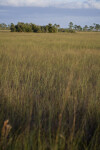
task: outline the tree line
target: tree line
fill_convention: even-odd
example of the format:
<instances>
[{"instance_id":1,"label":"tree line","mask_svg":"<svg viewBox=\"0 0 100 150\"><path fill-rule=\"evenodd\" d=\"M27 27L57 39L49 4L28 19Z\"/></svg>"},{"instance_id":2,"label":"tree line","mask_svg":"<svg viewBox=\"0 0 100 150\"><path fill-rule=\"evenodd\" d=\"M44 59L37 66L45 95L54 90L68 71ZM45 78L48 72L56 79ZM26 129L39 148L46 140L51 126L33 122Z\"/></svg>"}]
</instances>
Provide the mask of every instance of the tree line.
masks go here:
<instances>
[{"instance_id":1,"label":"tree line","mask_svg":"<svg viewBox=\"0 0 100 150\"><path fill-rule=\"evenodd\" d=\"M98 24L94 23L93 25L89 26L86 25L83 27L79 25L77 25L75 24L74 26L73 22L70 22L68 26L68 28L60 28L60 25L54 24L53 26L50 22L48 25L42 26L37 25L32 23L28 23L18 22L16 25L12 23L10 25L6 25L5 23L0 24L0 30L11 30L11 32L29 32L44 33L49 33L64 32L70 32L74 33L73 32L81 31L85 32L94 31L98 32L96 31L100 31L100 24Z\"/></svg>"},{"instance_id":2,"label":"tree line","mask_svg":"<svg viewBox=\"0 0 100 150\"><path fill-rule=\"evenodd\" d=\"M90 26L86 25L83 27L79 25L77 25L75 24L74 26L73 22L70 22L68 26L68 28L61 28L60 27L59 32L78 32L76 31L80 32L79 31L83 32L87 32L92 31L93 32L94 31L99 32L100 30L100 24L98 24L94 23L94 24Z\"/></svg>"},{"instance_id":3,"label":"tree line","mask_svg":"<svg viewBox=\"0 0 100 150\"><path fill-rule=\"evenodd\" d=\"M44 26L40 26L30 23L22 23L20 22L16 25L15 26L12 22L10 28L12 33L13 32L29 32L44 33L48 33L46 32L50 33L53 33L58 32L58 28L61 27L59 25L55 24L54 25L50 24Z\"/></svg>"},{"instance_id":4,"label":"tree line","mask_svg":"<svg viewBox=\"0 0 100 150\"><path fill-rule=\"evenodd\" d=\"M73 22L70 22L69 25L69 29L74 29L76 31L100 31L100 24L97 24L95 23L91 26L87 26L86 24L83 28L79 25L77 25L75 24L74 26Z\"/></svg>"},{"instance_id":5,"label":"tree line","mask_svg":"<svg viewBox=\"0 0 100 150\"><path fill-rule=\"evenodd\" d=\"M1 23L0 26L0 30L10 30L10 25L6 25L5 23Z\"/></svg>"}]
</instances>

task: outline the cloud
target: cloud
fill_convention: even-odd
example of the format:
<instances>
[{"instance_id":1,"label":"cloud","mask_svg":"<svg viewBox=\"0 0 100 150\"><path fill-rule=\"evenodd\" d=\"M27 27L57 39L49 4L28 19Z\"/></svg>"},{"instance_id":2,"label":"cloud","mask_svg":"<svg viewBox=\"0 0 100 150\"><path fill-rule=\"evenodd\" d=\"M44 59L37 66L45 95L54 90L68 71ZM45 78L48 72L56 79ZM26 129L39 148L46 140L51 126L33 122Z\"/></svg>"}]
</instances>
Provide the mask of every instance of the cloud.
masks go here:
<instances>
[{"instance_id":1,"label":"cloud","mask_svg":"<svg viewBox=\"0 0 100 150\"><path fill-rule=\"evenodd\" d=\"M97 0L85 0L83 1L73 1L69 2L69 1L62 3L57 4L56 7L69 8L73 9L77 9L80 8L78 9L84 8L88 9L87 8L93 9L91 8L96 9L100 9L100 0L95 1Z\"/></svg>"},{"instance_id":2,"label":"cloud","mask_svg":"<svg viewBox=\"0 0 100 150\"><path fill-rule=\"evenodd\" d=\"M3 6L24 6L22 7L27 6L46 7L51 7L66 8L77 9L77 8L81 9L82 8L93 8L100 9L100 0L0 0L0 5Z\"/></svg>"},{"instance_id":3,"label":"cloud","mask_svg":"<svg viewBox=\"0 0 100 150\"><path fill-rule=\"evenodd\" d=\"M86 4L88 8L93 8L100 9L100 1L98 0L88 0L83 3Z\"/></svg>"},{"instance_id":4,"label":"cloud","mask_svg":"<svg viewBox=\"0 0 100 150\"><path fill-rule=\"evenodd\" d=\"M0 5L9 6L38 6L45 7L49 5L49 1L47 0L38 0L40 1L34 0L0 0Z\"/></svg>"}]
</instances>

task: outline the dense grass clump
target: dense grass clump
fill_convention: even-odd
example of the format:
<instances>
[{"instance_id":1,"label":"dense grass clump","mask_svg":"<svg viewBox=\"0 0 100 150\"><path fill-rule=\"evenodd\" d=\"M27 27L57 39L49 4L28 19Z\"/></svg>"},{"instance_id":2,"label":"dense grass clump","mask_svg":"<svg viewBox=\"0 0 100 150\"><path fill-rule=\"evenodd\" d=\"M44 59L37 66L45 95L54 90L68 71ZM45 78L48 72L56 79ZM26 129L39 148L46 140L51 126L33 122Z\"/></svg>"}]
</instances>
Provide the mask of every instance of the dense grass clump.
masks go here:
<instances>
[{"instance_id":1,"label":"dense grass clump","mask_svg":"<svg viewBox=\"0 0 100 150\"><path fill-rule=\"evenodd\" d=\"M0 33L0 150L100 150L100 33L78 33L74 34L66 33L49 34L20 33ZM6 137L2 130L7 127L7 135ZM9 125L7 124L9 119ZM5 122L7 123L5 127ZM9 133L8 130L10 126Z\"/></svg>"}]
</instances>

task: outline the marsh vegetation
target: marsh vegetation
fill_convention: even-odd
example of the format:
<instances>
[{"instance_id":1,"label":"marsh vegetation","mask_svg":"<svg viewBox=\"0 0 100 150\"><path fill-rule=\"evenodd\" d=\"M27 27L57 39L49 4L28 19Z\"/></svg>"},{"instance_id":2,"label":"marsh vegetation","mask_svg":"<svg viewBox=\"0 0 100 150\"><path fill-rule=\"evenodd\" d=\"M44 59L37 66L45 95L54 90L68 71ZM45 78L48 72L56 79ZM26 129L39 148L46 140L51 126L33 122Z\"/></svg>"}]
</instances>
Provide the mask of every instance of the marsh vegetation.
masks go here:
<instances>
[{"instance_id":1,"label":"marsh vegetation","mask_svg":"<svg viewBox=\"0 0 100 150\"><path fill-rule=\"evenodd\" d=\"M55 33L57 34L43 33L2 33L1 31L0 36L0 134L0 150L100 150L100 33L76 33L72 34L68 33ZM9 120L9 126L11 127L7 136L7 137L4 136L2 141L2 131L4 124L4 120Z\"/></svg>"}]
</instances>

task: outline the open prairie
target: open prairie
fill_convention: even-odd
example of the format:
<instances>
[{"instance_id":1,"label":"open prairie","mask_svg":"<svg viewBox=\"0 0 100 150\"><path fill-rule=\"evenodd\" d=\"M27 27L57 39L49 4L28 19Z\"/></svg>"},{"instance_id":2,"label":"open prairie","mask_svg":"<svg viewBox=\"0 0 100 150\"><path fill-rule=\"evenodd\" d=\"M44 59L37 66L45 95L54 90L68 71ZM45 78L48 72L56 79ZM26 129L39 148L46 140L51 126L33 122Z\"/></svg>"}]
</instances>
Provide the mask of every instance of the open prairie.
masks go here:
<instances>
[{"instance_id":1,"label":"open prairie","mask_svg":"<svg viewBox=\"0 0 100 150\"><path fill-rule=\"evenodd\" d=\"M0 150L100 150L100 34L99 32L69 33L51 33L53 34L45 33L20 33L0 32Z\"/></svg>"}]
</instances>

